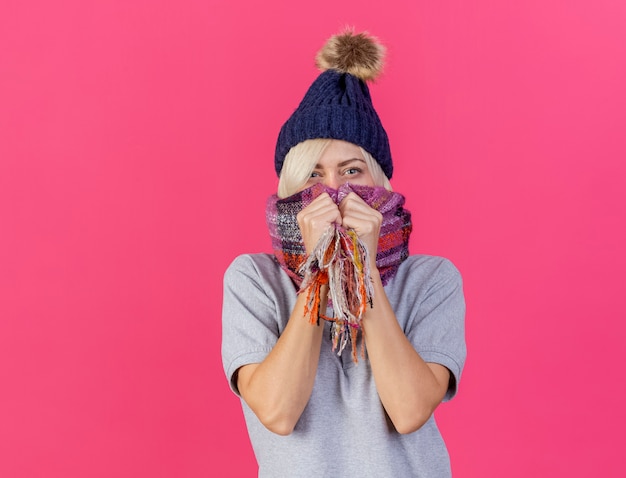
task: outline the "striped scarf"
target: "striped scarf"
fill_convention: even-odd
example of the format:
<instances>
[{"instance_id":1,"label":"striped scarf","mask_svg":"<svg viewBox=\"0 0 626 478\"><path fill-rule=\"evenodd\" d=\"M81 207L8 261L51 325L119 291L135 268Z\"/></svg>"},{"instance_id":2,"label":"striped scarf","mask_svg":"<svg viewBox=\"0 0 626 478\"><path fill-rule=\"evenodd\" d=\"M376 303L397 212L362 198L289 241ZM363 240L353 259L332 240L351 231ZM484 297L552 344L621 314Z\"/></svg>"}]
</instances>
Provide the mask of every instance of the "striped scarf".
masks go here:
<instances>
[{"instance_id":1,"label":"striped scarf","mask_svg":"<svg viewBox=\"0 0 626 478\"><path fill-rule=\"evenodd\" d=\"M383 216L376 260L383 286L393 278L399 266L408 256L408 242L412 228L410 212L403 208L405 200L401 194L389 191L384 188L344 184L337 190L328 188L321 184L317 184L282 200L273 194L267 201L266 218L276 259L292 280L301 293L307 293L307 307L305 311L311 323L317 323L320 318L333 322L331 329L334 350L341 354L347 343L351 341L353 361L357 362L356 351L357 333L360 328L362 315L372 300L371 283L367 266L367 252L354 232L338 226L332 226L322 237L312 253L307 257L296 215L322 193L326 191L338 205L350 192L354 192L370 206L380 212ZM329 296L333 309L334 317L327 317L319 312L319 291L324 284L329 284Z\"/></svg>"}]
</instances>

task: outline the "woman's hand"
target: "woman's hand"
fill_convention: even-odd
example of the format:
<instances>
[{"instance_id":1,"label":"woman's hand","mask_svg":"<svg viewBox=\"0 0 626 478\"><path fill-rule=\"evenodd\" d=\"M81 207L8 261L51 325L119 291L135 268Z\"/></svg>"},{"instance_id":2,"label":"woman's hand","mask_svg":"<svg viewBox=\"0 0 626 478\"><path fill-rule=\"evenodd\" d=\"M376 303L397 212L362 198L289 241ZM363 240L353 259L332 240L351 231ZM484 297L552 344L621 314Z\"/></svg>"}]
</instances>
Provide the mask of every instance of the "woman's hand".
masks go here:
<instances>
[{"instance_id":1,"label":"woman's hand","mask_svg":"<svg viewBox=\"0 0 626 478\"><path fill-rule=\"evenodd\" d=\"M311 254L319 240L332 223L342 224L342 217L339 208L327 193L323 193L314 200L306 207L301 210L297 215L297 219L307 254Z\"/></svg>"},{"instance_id":2,"label":"woman's hand","mask_svg":"<svg viewBox=\"0 0 626 478\"><path fill-rule=\"evenodd\" d=\"M347 229L353 229L357 235L367 248L370 261L370 266L373 270L376 266L376 257L382 222L382 214L368 205L364 200L352 191L339 203L339 209L342 220L341 225Z\"/></svg>"}]
</instances>

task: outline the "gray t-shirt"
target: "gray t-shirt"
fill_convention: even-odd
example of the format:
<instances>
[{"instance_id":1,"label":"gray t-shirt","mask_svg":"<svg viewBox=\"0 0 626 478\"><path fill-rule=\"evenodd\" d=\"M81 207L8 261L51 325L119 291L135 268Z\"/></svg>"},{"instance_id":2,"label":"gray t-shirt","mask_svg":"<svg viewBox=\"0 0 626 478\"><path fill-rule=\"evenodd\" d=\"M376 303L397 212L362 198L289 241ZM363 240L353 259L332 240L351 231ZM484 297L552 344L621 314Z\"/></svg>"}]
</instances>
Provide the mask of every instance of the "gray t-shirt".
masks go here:
<instances>
[{"instance_id":1,"label":"gray t-shirt","mask_svg":"<svg viewBox=\"0 0 626 478\"><path fill-rule=\"evenodd\" d=\"M416 432L403 435L396 432L379 399L368 360L359 359L358 364L353 363L348 345L340 357L331 350L329 326L326 322L315 384L310 398L293 432L287 436L280 436L266 429L242 399L242 405L250 438L259 467L259 477L281 478L342 477L420 477L437 478L450 476L450 464L447 450L433 416ZM444 400L449 400L455 395L466 356L464 325L465 305L460 274L450 261L439 257L416 255L404 260L395 276L384 288L402 329L424 361L445 365L451 372L450 387ZM282 270L273 256L268 254L251 254L237 257L226 271L224 282L222 358L225 371L234 392L238 394L234 378L236 370L246 364L262 362L272 349L285 327L296 300L296 291L288 275Z\"/></svg>"}]
</instances>

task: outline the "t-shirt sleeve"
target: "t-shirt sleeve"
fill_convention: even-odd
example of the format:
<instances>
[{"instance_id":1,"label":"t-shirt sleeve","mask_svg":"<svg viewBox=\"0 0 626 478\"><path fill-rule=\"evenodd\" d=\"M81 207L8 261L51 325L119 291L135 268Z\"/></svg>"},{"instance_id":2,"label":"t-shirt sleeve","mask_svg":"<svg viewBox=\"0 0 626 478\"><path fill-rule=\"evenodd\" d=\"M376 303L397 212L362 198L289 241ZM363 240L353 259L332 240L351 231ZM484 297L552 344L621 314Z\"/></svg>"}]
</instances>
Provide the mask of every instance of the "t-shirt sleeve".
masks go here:
<instances>
[{"instance_id":1,"label":"t-shirt sleeve","mask_svg":"<svg viewBox=\"0 0 626 478\"><path fill-rule=\"evenodd\" d=\"M229 381L232 391L239 395L236 382L236 371L243 365L262 362L272 349L280 334L279 326L276 318L278 314L271 292L267 287L267 278L262 277L263 272L251 257L247 255L237 257L226 271L224 278L223 304L222 311L222 358L224 370Z\"/></svg>"},{"instance_id":2,"label":"t-shirt sleeve","mask_svg":"<svg viewBox=\"0 0 626 478\"><path fill-rule=\"evenodd\" d=\"M465 303L462 280L459 271L449 260L440 258L440 262L430 271L423 287L417 295L413 310L413 315L411 323L407 332L407 336L425 362L441 364L450 370L451 377L444 401L452 399L456 393L466 357L465 328Z\"/></svg>"}]
</instances>

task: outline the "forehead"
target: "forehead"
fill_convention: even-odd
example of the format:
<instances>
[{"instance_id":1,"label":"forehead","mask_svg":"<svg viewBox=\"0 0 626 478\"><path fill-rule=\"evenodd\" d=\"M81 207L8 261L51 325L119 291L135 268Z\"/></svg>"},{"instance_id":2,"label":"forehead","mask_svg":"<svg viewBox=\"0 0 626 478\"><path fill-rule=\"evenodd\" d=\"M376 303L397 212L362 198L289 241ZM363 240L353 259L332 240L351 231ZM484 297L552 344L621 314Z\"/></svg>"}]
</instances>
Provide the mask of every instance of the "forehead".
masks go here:
<instances>
[{"instance_id":1,"label":"forehead","mask_svg":"<svg viewBox=\"0 0 626 478\"><path fill-rule=\"evenodd\" d=\"M319 164L325 165L329 163L334 163L353 159L364 160L364 158L360 147L352 143L339 140L332 140L324 151L319 160Z\"/></svg>"}]
</instances>

